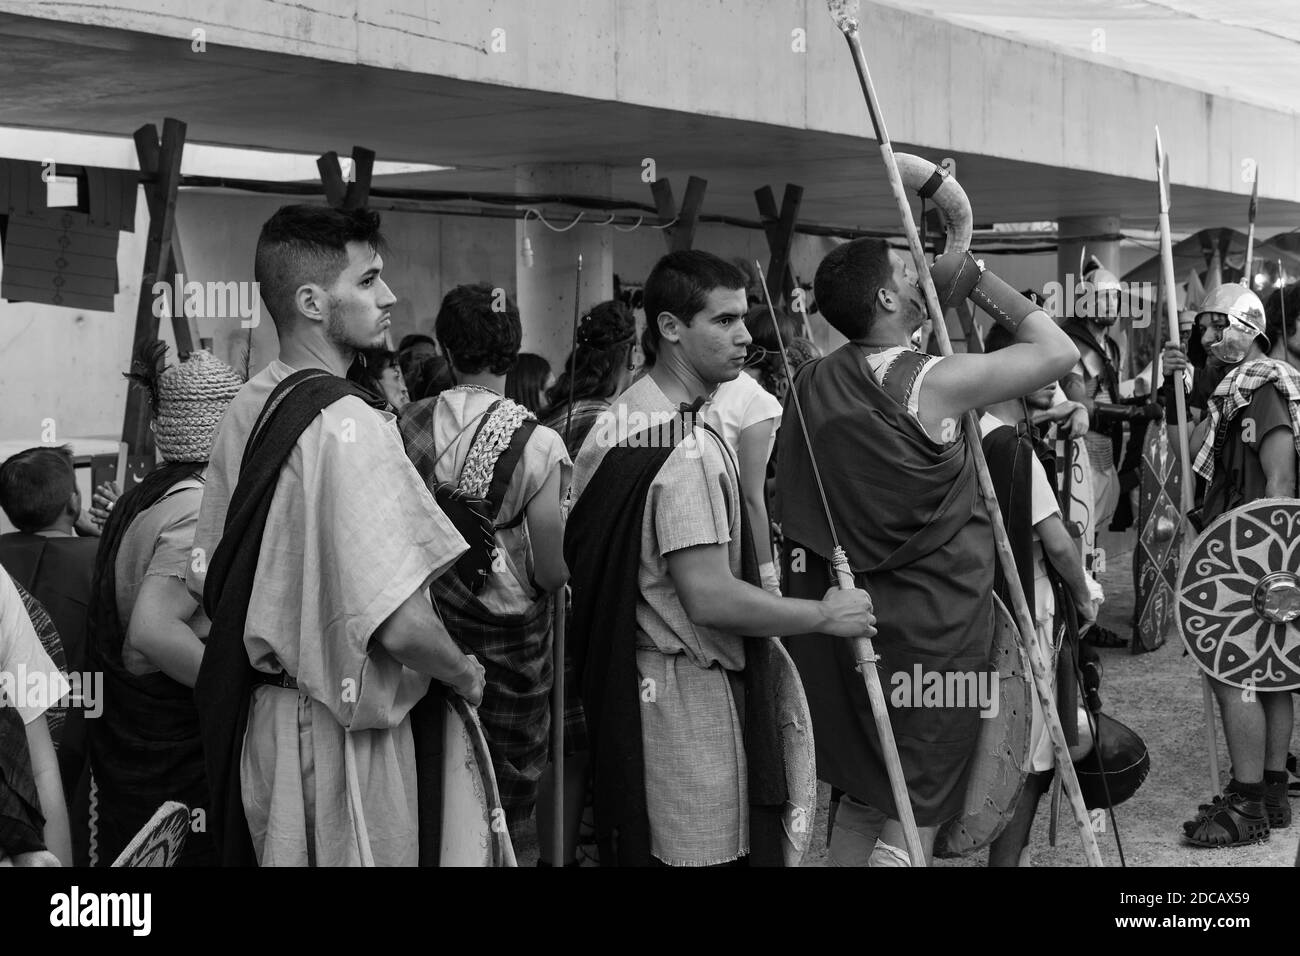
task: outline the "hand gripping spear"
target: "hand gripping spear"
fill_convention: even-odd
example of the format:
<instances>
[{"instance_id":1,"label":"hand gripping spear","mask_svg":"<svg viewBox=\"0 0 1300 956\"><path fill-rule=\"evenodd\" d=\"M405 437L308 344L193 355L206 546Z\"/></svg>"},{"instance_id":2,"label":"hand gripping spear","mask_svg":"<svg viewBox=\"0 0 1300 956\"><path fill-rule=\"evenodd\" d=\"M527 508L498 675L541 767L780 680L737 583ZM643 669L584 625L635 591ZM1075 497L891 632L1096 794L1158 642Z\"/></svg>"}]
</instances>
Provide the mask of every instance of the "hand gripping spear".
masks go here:
<instances>
[{"instance_id":1,"label":"hand gripping spear","mask_svg":"<svg viewBox=\"0 0 1300 956\"><path fill-rule=\"evenodd\" d=\"M893 797L913 867L926 867L925 852L919 836L901 763L876 665L878 661L871 638L864 636L853 639L855 658L865 683L885 762ZM828 525L833 546L831 562L840 589L852 589L856 587L846 554L840 544L803 412L801 401L793 383L793 375L761 263L755 261L789 388L807 449L809 460Z\"/></svg>"},{"instance_id":2,"label":"hand gripping spear","mask_svg":"<svg viewBox=\"0 0 1300 956\"><path fill-rule=\"evenodd\" d=\"M1102 861L1057 712L1049 671L1037 645L1034 626L1019 578L982 448L980 432L973 413L969 412L963 418L965 437L976 467L981 491L992 523L997 552L1006 580L1024 652L1029 662L1054 751L1056 769L1062 780L1078 827L1088 865L1103 866ZM828 0L829 11L847 41L866 101L888 178L902 221L941 354L952 354L944 316L920 241L861 43L857 16L858 0Z\"/></svg>"},{"instance_id":3,"label":"hand gripping spear","mask_svg":"<svg viewBox=\"0 0 1300 956\"><path fill-rule=\"evenodd\" d=\"M562 586L553 595L554 634L553 641L553 667L554 671L551 712L553 819L552 849L554 866L564 866L567 862L564 858L566 817L564 809L565 769L564 744L565 676L565 651L567 618L566 589ZM582 257L580 253L577 259L569 373L569 390L564 437L566 449L569 445L573 410L577 342L576 338L580 312Z\"/></svg>"}]
</instances>

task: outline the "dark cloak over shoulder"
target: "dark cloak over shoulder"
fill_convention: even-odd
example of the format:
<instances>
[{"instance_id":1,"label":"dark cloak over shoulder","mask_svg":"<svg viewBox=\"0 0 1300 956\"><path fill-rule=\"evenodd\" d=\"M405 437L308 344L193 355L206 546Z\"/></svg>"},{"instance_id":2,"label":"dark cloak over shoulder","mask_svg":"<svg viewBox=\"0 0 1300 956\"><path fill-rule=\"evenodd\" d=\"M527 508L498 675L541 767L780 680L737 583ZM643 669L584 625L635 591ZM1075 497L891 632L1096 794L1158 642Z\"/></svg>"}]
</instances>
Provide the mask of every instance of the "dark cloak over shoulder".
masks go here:
<instances>
[{"instance_id":1,"label":"dark cloak over shoulder","mask_svg":"<svg viewBox=\"0 0 1300 956\"><path fill-rule=\"evenodd\" d=\"M939 449L907 412L902 397L916 373L917 353L904 353L879 385L859 348L850 344L799 369L795 381L837 530L859 586L870 592L877 620L876 652L882 659L880 675L918 826L937 826L961 810L966 772L979 728L979 708L894 706L895 674L912 681L916 672L989 671L993 614L992 597L995 556L990 520L980 497L974 461L959 428L956 443ZM813 718L819 778L898 819L866 692L849 640L802 636L787 640L787 647L800 670ZM779 431L777 485L786 548L783 561L788 596L819 599L834 582L828 563L832 545L801 428L788 426Z\"/></svg>"}]
</instances>

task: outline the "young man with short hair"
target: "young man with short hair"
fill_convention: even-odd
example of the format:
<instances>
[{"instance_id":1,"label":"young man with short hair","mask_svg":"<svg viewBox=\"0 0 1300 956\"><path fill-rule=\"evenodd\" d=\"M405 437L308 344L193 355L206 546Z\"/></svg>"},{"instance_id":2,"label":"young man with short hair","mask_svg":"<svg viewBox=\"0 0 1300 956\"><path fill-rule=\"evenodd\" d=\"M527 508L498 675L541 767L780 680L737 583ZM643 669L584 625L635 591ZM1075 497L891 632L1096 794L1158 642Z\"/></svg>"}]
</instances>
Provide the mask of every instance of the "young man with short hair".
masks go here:
<instances>
[{"instance_id":1,"label":"young man with short hair","mask_svg":"<svg viewBox=\"0 0 1300 956\"><path fill-rule=\"evenodd\" d=\"M457 649L429 603L428 587L467 547L407 460L394 417L368 404L367 394L343 379L357 351L382 345L395 297L381 278L383 241L378 213L303 205L282 207L264 224L257 245L255 275L279 336L280 356L242 387L223 416L213 443L188 577L192 594L203 594L212 625L195 686L214 807L209 815L224 863L272 865L414 865L418 859L417 772L410 714L435 678L476 704L482 694L482 667Z\"/></svg>"},{"instance_id":2,"label":"young man with short hair","mask_svg":"<svg viewBox=\"0 0 1300 956\"><path fill-rule=\"evenodd\" d=\"M646 281L644 348L652 368L618 397L592 428L578 456L565 551L571 569L574 610L570 636L583 680L583 699L591 732L596 825L603 864L701 866L780 863L780 821L769 802L774 781L784 793L778 730L763 720L764 704L775 692L765 680L780 649L768 636L813 632L851 637L874 634L869 598L861 590L830 590L816 600L785 599L761 589L751 532L742 503L736 459L721 437L700 419L698 410L719 385L741 374L747 355L745 275L734 266L704 251L682 251L663 256Z\"/></svg>"}]
</instances>

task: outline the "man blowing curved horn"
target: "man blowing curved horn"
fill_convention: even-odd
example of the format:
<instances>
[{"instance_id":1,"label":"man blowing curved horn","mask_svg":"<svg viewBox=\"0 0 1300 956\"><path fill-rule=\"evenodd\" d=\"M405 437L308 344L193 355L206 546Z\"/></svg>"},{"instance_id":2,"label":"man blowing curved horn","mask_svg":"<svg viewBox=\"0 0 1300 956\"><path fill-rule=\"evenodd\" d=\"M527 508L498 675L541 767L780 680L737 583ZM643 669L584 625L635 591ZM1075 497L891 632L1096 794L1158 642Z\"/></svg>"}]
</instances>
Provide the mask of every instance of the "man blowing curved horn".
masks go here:
<instances>
[{"instance_id":1,"label":"man blowing curved horn","mask_svg":"<svg viewBox=\"0 0 1300 956\"><path fill-rule=\"evenodd\" d=\"M944 306L969 295L1015 336L1015 343L995 353L930 357L910 347L911 336L927 319L914 267L878 239L858 239L840 246L822 261L815 278L815 297L826 320L850 340L840 349L803 367L795 378L830 508L859 586L871 593L878 620L875 650L883 658L881 682L892 699L893 675L975 673L989 669L993 629L992 587L996 561L990 520L979 491L973 455L959 424L966 411L1020 396L1065 375L1079 358L1076 348L1046 313L968 256L939 257L932 272ZM902 833L864 685L848 641L791 641L788 645L803 678L813 719L819 777L843 793L831 841L831 861L843 865L907 865ZM959 812L979 723L978 702L927 707L896 706L891 699L890 716L922 841L929 856L938 827ZM787 549L782 559L791 597L821 594L832 577L828 560L832 547L826 518L818 499L807 446L799 429L784 428L779 435L778 496Z\"/></svg>"}]
</instances>

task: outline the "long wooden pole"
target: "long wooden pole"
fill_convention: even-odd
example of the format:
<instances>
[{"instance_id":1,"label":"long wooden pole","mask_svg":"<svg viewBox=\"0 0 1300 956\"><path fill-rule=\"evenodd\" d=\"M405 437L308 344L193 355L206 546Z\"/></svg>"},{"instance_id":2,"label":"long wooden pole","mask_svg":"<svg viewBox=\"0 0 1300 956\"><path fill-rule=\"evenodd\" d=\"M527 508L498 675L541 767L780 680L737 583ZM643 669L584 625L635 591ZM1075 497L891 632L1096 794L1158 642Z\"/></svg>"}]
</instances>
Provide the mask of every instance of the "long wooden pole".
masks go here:
<instances>
[{"instance_id":1,"label":"long wooden pole","mask_svg":"<svg viewBox=\"0 0 1300 956\"><path fill-rule=\"evenodd\" d=\"M565 673L567 612L565 587L561 587L553 594L554 634L553 640L554 672L551 713L552 725L552 773L553 831L552 838L553 866L564 867L569 862L565 857L565 830L567 821L564 804L565 783L564 724L566 682ZM580 253L577 259L569 373L570 378L564 437L566 448L570 442L576 372L577 328L580 314L582 257Z\"/></svg>"},{"instance_id":2,"label":"long wooden pole","mask_svg":"<svg viewBox=\"0 0 1300 956\"><path fill-rule=\"evenodd\" d=\"M1025 654L1030 664L1035 686L1052 742L1056 765L1077 824L1088 865L1102 866L1103 862L1056 710L1052 679L1037 643L1033 622L1015 564L992 482L982 450L981 436L973 411L962 416L965 436L975 463L981 490L992 523L997 554L1002 567ZM862 47L856 17L843 15L844 3L830 0L831 11L848 43L870 114L891 189L901 217L941 354L946 356L953 354L944 316L921 244Z\"/></svg>"},{"instance_id":3,"label":"long wooden pole","mask_svg":"<svg viewBox=\"0 0 1300 956\"><path fill-rule=\"evenodd\" d=\"M1164 152L1158 126L1155 128L1156 150L1156 166L1159 194L1159 221L1163 284L1166 291L1164 300L1170 342L1181 343L1175 298L1168 173L1168 155ZM1177 376L1172 388L1176 410L1176 433L1182 478L1181 488L1180 527L1192 505L1195 476L1191 469L1186 404L1181 376ZM1213 692L1208 676L1201 673L1206 743L1212 796L1220 792L1216 719Z\"/></svg>"},{"instance_id":4,"label":"long wooden pole","mask_svg":"<svg viewBox=\"0 0 1300 956\"><path fill-rule=\"evenodd\" d=\"M1156 127L1157 175L1159 185L1160 205L1159 221L1163 282L1166 293L1164 300L1170 342L1181 343L1175 299L1176 282L1174 272L1169 209L1169 185L1167 181L1167 157L1162 148L1158 127ZM1176 424L1182 473L1180 517L1192 508L1192 487L1194 479L1190 464L1186 403L1181 380L1173 389L1176 412Z\"/></svg>"},{"instance_id":5,"label":"long wooden pole","mask_svg":"<svg viewBox=\"0 0 1300 956\"><path fill-rule=\"evenodd\" d=\"M861 636L852 640L857 665L865 683L895 805L904 834L910 860L914 867L926 867L925 851L917 828L901 763L876 665L878 659L871 637ZM828 524L833 545L831 561L839 589L855 589L856 584L844 550L840 545L833 518L825 494L798 392L794 386L792 373L766 279L761 264L755 260L766 303L777 339L778 349L790 385L789 394L793 401Z\"/></svg>"}]
</instances>

